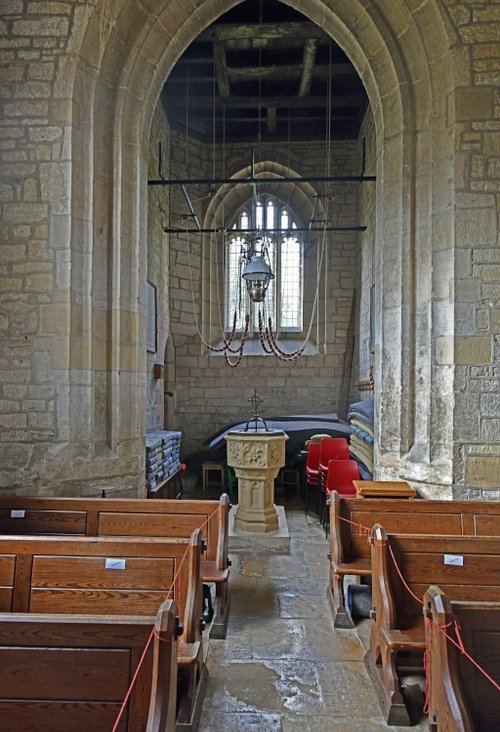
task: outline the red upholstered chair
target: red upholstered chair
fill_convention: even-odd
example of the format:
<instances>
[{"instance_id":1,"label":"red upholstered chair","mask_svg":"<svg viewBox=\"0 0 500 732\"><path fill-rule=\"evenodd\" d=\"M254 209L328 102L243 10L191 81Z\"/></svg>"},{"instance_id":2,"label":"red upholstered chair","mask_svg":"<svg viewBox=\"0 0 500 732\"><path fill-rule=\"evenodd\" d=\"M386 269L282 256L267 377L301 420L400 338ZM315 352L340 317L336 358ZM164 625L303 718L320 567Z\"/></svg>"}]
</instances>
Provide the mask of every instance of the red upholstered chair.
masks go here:
<instances>
[{"instance_id":1,"label":"red upholstered chair","mask_svg":"<svg viewBox=\"0 0 500 732\"><path fill-rule=\"evenodd\" d=\"M308 445L307 452L305 478L304 500L305 506L305 511L307 514L308 508L308 496L310 491L317 495L318 485L319 455L320 449L320 442L314 442Z\"/></svg>"},{"instance_id":2,"label":"red upholstered chair","mask_svg":"<svg viewBox=\"0 0 500 732\"><path fill-rule=\"evenodd\" d=\"M360 480L359 463L353 459L341 459L339 460L332 460L329 462L325 487L325 504L322 518L327 532L329 515L328 502L331 494L335 489L341 498L356 497L356 490L353 484L353 480Z\"/></svg>"}]
</instances>

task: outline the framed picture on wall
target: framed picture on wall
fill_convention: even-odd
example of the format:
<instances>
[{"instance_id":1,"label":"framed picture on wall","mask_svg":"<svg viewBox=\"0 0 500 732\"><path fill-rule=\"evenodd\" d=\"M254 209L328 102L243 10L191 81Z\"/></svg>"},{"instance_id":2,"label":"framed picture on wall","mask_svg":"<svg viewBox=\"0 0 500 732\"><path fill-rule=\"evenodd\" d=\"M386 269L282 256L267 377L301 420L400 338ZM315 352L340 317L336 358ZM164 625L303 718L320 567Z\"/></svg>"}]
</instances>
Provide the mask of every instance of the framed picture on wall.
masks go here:
<instances>
[{"instance_id":1,"label":"framed picture on wall","mask_svg":"<svg viewBox=\"0 0 500 732\"><path fill-rule=\"evenodd\" d=\"M157 349L157 287L147 280L147 335L146 333L147 341L147 352L156 353Z\"/></svg>"}]
</instances>

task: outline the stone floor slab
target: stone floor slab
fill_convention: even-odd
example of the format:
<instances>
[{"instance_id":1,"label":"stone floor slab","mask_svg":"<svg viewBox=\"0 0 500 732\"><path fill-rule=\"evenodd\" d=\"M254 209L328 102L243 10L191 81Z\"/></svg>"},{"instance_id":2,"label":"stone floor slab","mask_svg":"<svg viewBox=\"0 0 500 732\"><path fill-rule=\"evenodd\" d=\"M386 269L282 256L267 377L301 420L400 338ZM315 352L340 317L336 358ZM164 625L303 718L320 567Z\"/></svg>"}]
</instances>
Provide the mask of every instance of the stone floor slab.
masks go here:
<instances>
[{"instance_id":1,"label":"stone floor slab","mask_svg":"<svg viewBox=\"0 0 500 732\"><path fill-rule=\"evenodd\" d=\"M289 555L249 550L231 554L232 562L230 578L231 610L226 640L210 640L208 658L209 680L200 725L199 732L375 732L387 728L362 659L369 636L369 621L361 621L359 629L347 630L335 629L326 593L329 569L327 554L329 547L319 520L310 514L306 517L299 501L287 501L285 505L291 538ZM421 732L428 727L424 719L413 731ZM391 727L392 732L402 732L403 728Z\"/></svg>"}]
</instances>

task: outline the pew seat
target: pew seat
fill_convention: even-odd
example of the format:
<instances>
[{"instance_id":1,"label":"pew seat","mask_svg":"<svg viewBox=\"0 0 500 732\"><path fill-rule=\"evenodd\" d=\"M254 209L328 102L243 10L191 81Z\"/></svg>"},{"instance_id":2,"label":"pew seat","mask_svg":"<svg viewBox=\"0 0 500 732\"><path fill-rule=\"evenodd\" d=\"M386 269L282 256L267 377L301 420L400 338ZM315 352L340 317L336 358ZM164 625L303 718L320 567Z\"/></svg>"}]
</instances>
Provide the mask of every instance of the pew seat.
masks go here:
<instances>
[{"instance_id":1,"label":"pew seat","mask_svg":"<svg viewBox=\"0 0 500 732\"><path fill-rule=\"evenodd\" d=\"M215 584L214 616L210 632L212 638L225 638L229 614L229 597L228 586L229 570L228 547L228 518L230 507L229 497L224 493L218 501L204 500L94 498L69 498L0 496L0 534L26 534L41 535L50 534L96 536L133 536L190 537L194 529L201 528L206 542L206 550L203 555L202 568L203 582Z\"/></svg>"},{"instance_id":2,"label":"pew seat","mask_svg":"<svg viewBox=\"0 0 500 732\"><path fill-rule=\"evenodd\" d=\"M371 577L371 554L368 538L371 529L376 522L382 524L387 532L405 534L418 534L500 536L500 502L449 501L387 498L383 499L341 498L337 492L333 492L330 499L330 571L328 597L333 613L335 627L352 628L354 623L346 601L344 583L346 575L365 579Z\"/></svg>"},{"instance_id":3,"label":"pew seat","mask_svg":"<svg viewBox=\"0 0 500 732\"><path fill-rule=\"evenodd\" d=\"M176 619L177 609L173 600L164 600L155 616L50 615L9 613L0 613L0 728L14 732L109 732L120 718L117 728L120 732L174 732L176 723L177 657L177 637L180 630ZM129 688L130 692L126 705L122 710ZM131 683L137 670L137 679Z\"/></svg>"},{"instance_id":4,"label":"pew seat","mask_svg":"<svg viewBox=\"0 0 500 732\"><path fill-rule=\"evenodd\" d=\"M427 697L430 731L435 732L442 730L452 730L456 732L497 732L500 728L500 692L465 655L461 653L439 628L445 629L446 634L458 642L462 642L466 651L492 679L500 684L500 602L462 602L450 599L439 587L432 585L424 595L424 615L426 624L427 670L428 674ZM460 639L456 636L454 626L458 622Z\"/></svg>"},{"instance_id":5,"label":"pew seat","mask_svg":"<svg viewBox=\"0 0 500 732\"><path fill-rule=\"evenodd\" d=\"M365 657L365 664L373 683L387 723L391 725L409 725L413 719L402 690L401 665L412 666L423 673L423 654L426 646L424 620L422 610L424 593L430 584L437 584L455 600L476 600L500 602L500 537L415 535L389 534L377 523L373 528L370 539L372 566L372 620L370 632L370 647Z\"/></svg>"}]
</instances>

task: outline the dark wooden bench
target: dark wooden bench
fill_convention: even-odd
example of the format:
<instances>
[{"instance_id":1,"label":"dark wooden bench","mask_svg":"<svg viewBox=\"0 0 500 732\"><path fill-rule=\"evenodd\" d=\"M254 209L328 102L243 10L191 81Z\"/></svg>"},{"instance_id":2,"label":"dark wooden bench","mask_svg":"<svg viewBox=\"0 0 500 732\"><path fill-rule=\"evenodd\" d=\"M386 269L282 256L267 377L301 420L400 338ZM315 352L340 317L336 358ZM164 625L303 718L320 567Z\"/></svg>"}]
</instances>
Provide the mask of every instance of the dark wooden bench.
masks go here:
<instances>
[{"instance_id":1,"label":"dark wooden bench","mask_svg":"<svg viewBox=\"0 0 500 732\"><path fill-rule=\"evenodd\" d=\"M0 536L0 610L6 612L63 613L121 615L155 615L163 599L174 599L184 631L178 643L178 729L194 729L198 721L207 679L202 643L202 591L201 568L202 537L200 529L195 529L190 539L135 538L39 536Z\"/></svg>"},{"instance_id":2,"label":"dark wooden bench","mask_svg":"<svg viewBox=\"0 0 500 732\"><path fill-rule=\"evenodd\" d=\"M365 663L378 695L382 710L389 724L407 725L412 721L402 691L401 666L413 667L423 672L422 658L425 648L425 632L422 608L424 594L430 584L437 584L455 600L500 601L500 537L481 537L387 534L383 527L377 524L373 527L371 537L372 579L372 618L369 649L365 657Z\"/></svg>"},{"instance_id":3,"label":"dark wooden bench","mask_svg":"<svg viewBox=\"0 0 500 732\"><path fill-rule=\"evenodd\" d=\"M426 621L427 672L428 676L427 697L430 731L451 730L455 732L497 732L500 728L500 692L474 665L467 657L458 650L439 628L445 629L446 634L458 642L453 623L458 622L460 638L466 651L496 683L500 683L500 602L462 602L451 600L438 586L430 586L424 597L424 614Z\"/></svg>"},{"instance_id":4,"label":"dark wooden bench","mask_svg":"<svg viewBox=\"0 0 500 732\"><path fill-rule=\"evenodd\" d=\"M0 498L0 534L61 534L91 536L134 536L189 537L195 528L201 528L207 545L203 556L202 567L203 582L215 584L214 616L210 633L211 637L225 638L229 612L228 578L229 574L228 545L228 518L230 503L228 495L223 493L219 501L207 500L174 500L83 498L50 498L5 496Z\"/></svg>"},{"instance_id":5,"label":"dark wooden bench","mask_svg":"<svg viewBox=\"0 0 500 732\"><path fill-rule=\"evenodd\" d=\"M363 578L371 577L370 547L368 541L369 530L377 523L382 524L387 531L392 533L419 534L500 536L500 502L488 502L388 499L341 498L335 491L330 499L330 574L328 596L333 610L335 627L352 628L354 623L345 598L344 578L351 575ZM360 525L368 528L368 533L360 529Z\"/></svg>"},{"instance_id":6,"label":"dark wooden bench","mask_svg":"<svg viewBox=\"0 0 500 732\"><path fill-rule=\"evenodd\" d=\"M176 619L177 609L173 601L165 600L155 616L128 616L116 617L76 615L0 614L0 729L21 732L111 732L130 688L130 694L117 728L118 732L175 732L177 674L177 637L179 629ZM137 669L135 684L131 684ZM156 633L151 637L153 626Z\"/></svg>"}]
</instances>

